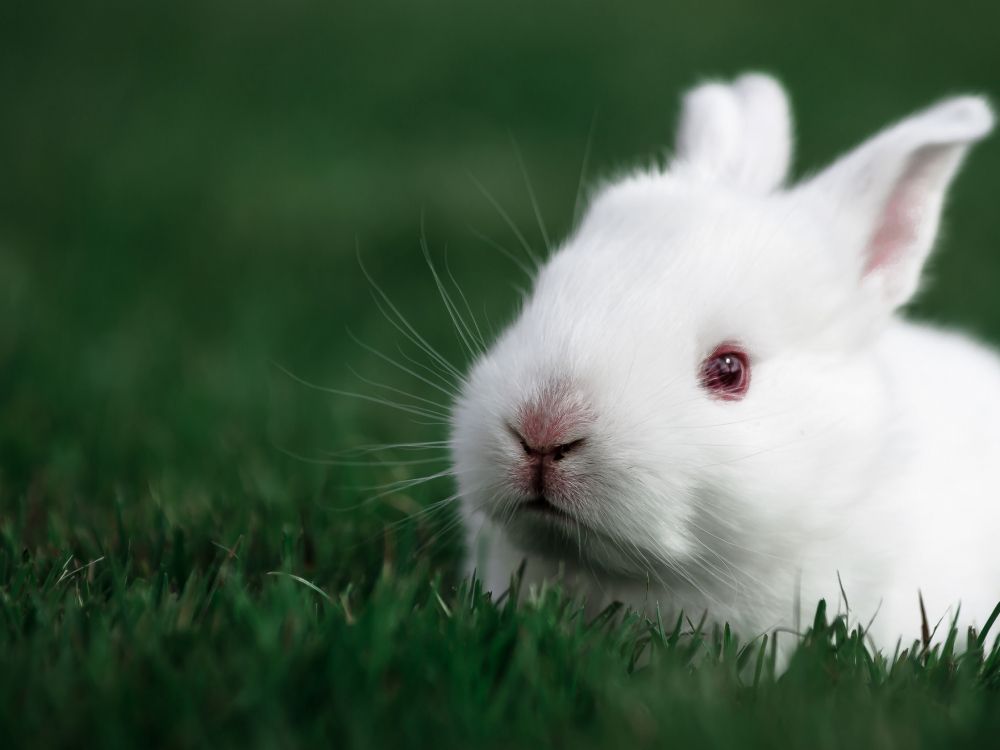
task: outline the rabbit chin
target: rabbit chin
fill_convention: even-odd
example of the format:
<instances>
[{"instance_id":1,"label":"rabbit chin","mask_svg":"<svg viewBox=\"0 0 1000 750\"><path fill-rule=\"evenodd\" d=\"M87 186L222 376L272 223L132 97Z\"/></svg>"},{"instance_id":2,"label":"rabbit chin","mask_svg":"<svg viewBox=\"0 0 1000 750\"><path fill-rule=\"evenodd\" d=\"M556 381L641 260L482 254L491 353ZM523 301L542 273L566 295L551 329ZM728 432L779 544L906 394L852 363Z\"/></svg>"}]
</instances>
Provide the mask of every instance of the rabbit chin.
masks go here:
<instances>
[{"instance_id":1,"label":"rabbit chin","mask_svg":"<svg viewBox=\"0 0 1000 750\"><path fill-rule=\"evenodd\" d=\"M630 545L571 519L554 516L531 516L527 513L520 513L503 522L481 513L475 513L467 518L468 544L471 561L476 561L472 568L488 590L497 597L509 588L512 574L520 569L523 583L533 587L546 582L561 584L572 596L583 596L587 612L594 613L613 601L621 601L640 608L644 602L658 599L658 590L663 588L662 582L651 595L650 580L664 581L658 565L638 563L636 557L643 554L636 547L630 556L623 551Z\"/></svg>"},{"instance_id":2,"label":"rabbit chin","mask_svg":"<svg viewBox=\"0 0 1000 750\"><path fill-rule=\"evenodd\" d=\"M613 533L608 533L551 506L535 508L532 503L523 504L508 520L490 519L491 531L495 533L496 526L502 523L502 532L509 541L512 548L521 552L526 559L545 561L546 566L575 566L586 570L593 576L616 580L645 580L651 575L662 574L664 566L659 562L663 550L643 549L642 544Z\"/></svg>"}]
</instances>

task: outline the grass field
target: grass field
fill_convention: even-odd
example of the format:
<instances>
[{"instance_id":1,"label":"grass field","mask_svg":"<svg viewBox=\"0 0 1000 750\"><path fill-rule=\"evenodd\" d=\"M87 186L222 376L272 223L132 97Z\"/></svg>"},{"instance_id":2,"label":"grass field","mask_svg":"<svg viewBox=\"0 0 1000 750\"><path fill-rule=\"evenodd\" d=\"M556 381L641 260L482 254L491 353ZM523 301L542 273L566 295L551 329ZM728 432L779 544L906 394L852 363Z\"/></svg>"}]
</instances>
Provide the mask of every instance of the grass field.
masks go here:
<instances>
[{"instance_id":1,"label":"grass field","mask_svg":"<svg viewBox=\"0 0 1000 750\"><path fill-rule=\"evenodd\" d=\"M247 2L140 4L114 0L89 10L48 2L9 2L0 12L0 747L229 746L638 747L667 745L914 748L994 745L1000 732L1000 626L972 644L965 633L932 654L904 643L900 654L871 655L840 619L820 616L783 677L775 678L769 644L696 628L699 612L680 624L622 612L588 624L557 590L524 593L521 607L492 603L459 578L460 539L451 510L419 516L417 510L453 492L447 478L412 485L407 481L448 468L440 451L359 450L373 444L442 440L443 430L373 404L308 388L296 378L342 390L375 393L358 375L431 399L427 386L392 369L353 338L390 353L404 341L379 312L357 259L431 343L461 365L462 351L419 251L422 224L433 256L449 265L482 322L496 331L516 305L519 269L479 235L517 252L517 239L475 182L481 183L536 248L543 244L517 155L523 160L550 236L570 227L582 170L591 181L668 147L679 92L702 77L761 67L781 75L792 92L801 129L797 173L805 173L889 121L954 90L978 90L1000 99L1000 6L969 3L848 3L810 10L795 2L647 4L397 2L376 10L363 3ZM1000 343L999 138L975 151L954 192L931 286L914 313L964 326Z\"/></svg>"}]
</instances>

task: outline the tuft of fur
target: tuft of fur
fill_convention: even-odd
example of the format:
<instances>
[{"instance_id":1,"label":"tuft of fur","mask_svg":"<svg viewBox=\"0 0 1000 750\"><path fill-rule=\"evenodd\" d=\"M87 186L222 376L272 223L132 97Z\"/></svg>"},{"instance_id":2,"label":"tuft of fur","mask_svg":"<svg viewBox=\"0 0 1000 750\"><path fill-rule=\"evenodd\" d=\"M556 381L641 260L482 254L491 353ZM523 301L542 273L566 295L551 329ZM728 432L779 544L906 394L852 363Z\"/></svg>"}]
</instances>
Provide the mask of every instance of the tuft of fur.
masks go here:
<instances>
[{"instance_id":1,"label":"tuft of fur","mask_svg":"<svg viewBox=\"0 0 1000 750\"><path fill-rule=\"evenodd\" d=\"M935 239L945 194L969 147L990 131L994 118L985 100L971 95L947 100L891 126L801 184L783 188L792 151L792 128L786 96L774 78L750 73L730 83L708 82L685 95L674 159L667 168L637 172L605 187L594 197L578 228L543 266L520 315L474 365L453 410L451 448L469 535L469 563L496 593L506 590L511 573L525 557L529 582L559 576L598 607L610 600L727 620L748 635L797 622L796 602L838 601L842 582L855 620L868 622L880 646L920 636L919 590L932 615L961 605L960 627L982 624L1000 597L1000 557L992 551L1000 520L1000 357L962 335L907 321L898 311L913 296ZM589 414L587 440L562 466L573 490L559 501L571 522L529 519L510 477L523 457L509 425L519 409L556 384L569 389ZM699 385L699 363L723 341L739 342L751 359L752 386L740 401L715 400Z\"/></svg>"}]
</instances>

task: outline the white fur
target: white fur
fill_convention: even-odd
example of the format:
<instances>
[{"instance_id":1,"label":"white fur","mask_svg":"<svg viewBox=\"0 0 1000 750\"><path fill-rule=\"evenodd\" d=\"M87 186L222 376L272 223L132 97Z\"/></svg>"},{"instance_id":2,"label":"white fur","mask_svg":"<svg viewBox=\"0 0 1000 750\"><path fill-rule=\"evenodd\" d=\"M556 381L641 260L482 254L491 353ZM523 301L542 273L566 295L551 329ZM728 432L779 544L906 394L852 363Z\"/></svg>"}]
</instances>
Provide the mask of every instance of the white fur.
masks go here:
<instances>
[{"instance_id":1,"label":"white fur","mask_svg":"<svg viewBox=\"0 0 1000 750\"><path fill-rule=\"evenodd\" d=\"M785 178L790 164L792 144L791 121L788 104L783 89L774 79L764 75L752 73L741 76L731 86L720 82L703 84L685 95L677 139L675 172L686 169L709 180L724 180L758 192L773 191Z\"/></svg>"},{"instance_id":2,"label":"white fur","mask_svg":"<svg viewBox=\"0 0 1000 750\"><path fill-rule=\"evenodd\" d=\"M474 366L454 410L451 447L469 530L470 564L497 594L524 557L530 582L557 575L589 596L592 608L616 598L642 608L657 603L666 615L680 609L730 622L747 636L796 623L796 600L807 618L821 596L834 608L841 597L838 572L855 622L875 617L872 632L882 647L919 636L918 590L922 591L931 625L961 602L961 626L982 624L1000 597L1000 556L994 548L1000 528L1000 358L964 336L908 322L896 310L913 296L936 232L945 192L970 144L990 131L993 116L982 98L951 99L888 128L804 184L781 190L791 152L791 125L783 89L771 78L750 74L730 85L708 83L685 97L676 158L667 170L636 173L599 191L578 229L543 267L518 319ZM554 380L570 384L595 415L587 441L562 464L580 491L566 507L580 525L566 530L521 517L508 473L522 456L506 425L519 406ZM699 384L699 363L722 341L740 341L752 359L752 383L743 401L712 399Z\"/></svg>"}]
</instances>

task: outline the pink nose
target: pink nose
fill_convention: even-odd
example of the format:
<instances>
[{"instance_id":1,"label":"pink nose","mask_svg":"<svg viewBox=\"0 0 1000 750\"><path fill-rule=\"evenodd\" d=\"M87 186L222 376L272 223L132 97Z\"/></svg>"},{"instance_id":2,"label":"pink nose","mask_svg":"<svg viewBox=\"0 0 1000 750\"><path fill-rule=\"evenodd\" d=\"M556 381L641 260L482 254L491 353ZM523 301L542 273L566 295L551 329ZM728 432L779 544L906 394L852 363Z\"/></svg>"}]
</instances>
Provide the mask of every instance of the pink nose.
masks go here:
<instances>
[{"instance_id":1,"label":"pink nose","mask_svg":"<svg viewBox=\"0 0 1000 750\"><path fill-rule=\"evenodd\" d=\"M521 437L521 445L526 457L526 479L532 493L537 496L543 496L546 492L561 488L563 478L555 464L561 461L570 452L584 443L585 438L580 438L567 443L539 448L532 447L525 439Z\"/></svg>"},{"instance_id":2,"label":"pink nose","mask_svg":"<svg viewBox=\"0 0 1000 750\"><path fill-rule=\"evenodd\" d=\"M571 452L583 444L592 419L589 410L578 396L564 388L549 388L520 409L513 429L525 454L520 473L526 491L538 496L562 489L566 483L566 474L558 464Z\"/></svg>"}]
</instances>

